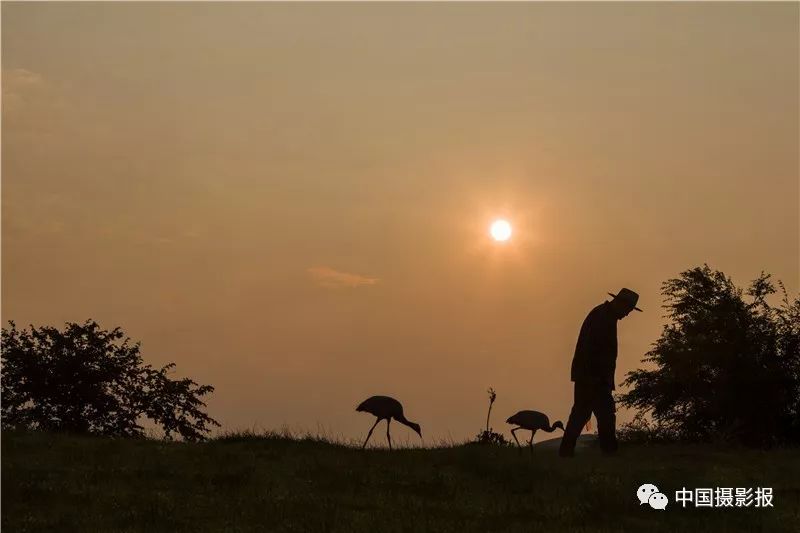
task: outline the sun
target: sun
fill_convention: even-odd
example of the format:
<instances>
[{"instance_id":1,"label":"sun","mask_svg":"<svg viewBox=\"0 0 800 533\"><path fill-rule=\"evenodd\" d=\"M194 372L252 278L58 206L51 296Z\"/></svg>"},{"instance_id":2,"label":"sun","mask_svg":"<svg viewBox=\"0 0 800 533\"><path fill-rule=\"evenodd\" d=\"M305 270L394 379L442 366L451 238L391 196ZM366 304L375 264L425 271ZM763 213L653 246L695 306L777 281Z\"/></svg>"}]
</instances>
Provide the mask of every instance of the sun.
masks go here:
<instances>
[{"instance_id":1,"label":"sun","mask_svg":"<svg viewBox=\"0 0 800 533\"><path fill-rule=\"evenodd\" d=\"M491 236L495 241L504 242L509 240L512 234L512 228L509 222L503 219L498 219L493 221L490 227L489 232Z\"/></svg>"}]
</instances>

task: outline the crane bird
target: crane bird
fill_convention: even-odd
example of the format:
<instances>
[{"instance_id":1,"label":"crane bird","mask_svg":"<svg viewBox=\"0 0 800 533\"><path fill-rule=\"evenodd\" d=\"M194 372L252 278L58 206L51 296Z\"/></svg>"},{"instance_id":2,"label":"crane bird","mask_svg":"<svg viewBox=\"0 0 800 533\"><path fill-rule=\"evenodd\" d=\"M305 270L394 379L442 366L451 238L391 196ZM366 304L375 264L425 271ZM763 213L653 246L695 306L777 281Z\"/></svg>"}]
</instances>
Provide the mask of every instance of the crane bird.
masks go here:
<instances>
[{"instance_id":1,"label":"crane bird","mask_svg":"<svg viewBox=\"0 0 800 533\"><path fill-rule=\"evenodd\" d=\"M357 412L367 412L377 417L375 423L370 430L364 443L361 449L365 448L375 428L381 420L385 419L387 422L387 438L390 451L392 448L392 444L389 429L392 418L401 423L409 427L422 437L420 425L406 419L403 412L403 408L399 401L393 398L385 396L373 396L360 403L356 409Z\"/></svg>"},{"instance_id":2,"label":"crane bird","mask_svg":"<svg viewBox=\"0 0 800 533\"><path fill-rule=\"evenodd\" d=\"M557 421L551 425L547 416L541 412L528 410L524 410L518 412L507 419L506 423L516 425L517 427L511 430L512 435L520 448L521 446L515 434L516 431L522 429L531 430L531 435L529 445L532 452L533 439L537 430L542 430L551 433L557 428L564 431L564 427L561 421Z\"/></svg>"}]
</instances>

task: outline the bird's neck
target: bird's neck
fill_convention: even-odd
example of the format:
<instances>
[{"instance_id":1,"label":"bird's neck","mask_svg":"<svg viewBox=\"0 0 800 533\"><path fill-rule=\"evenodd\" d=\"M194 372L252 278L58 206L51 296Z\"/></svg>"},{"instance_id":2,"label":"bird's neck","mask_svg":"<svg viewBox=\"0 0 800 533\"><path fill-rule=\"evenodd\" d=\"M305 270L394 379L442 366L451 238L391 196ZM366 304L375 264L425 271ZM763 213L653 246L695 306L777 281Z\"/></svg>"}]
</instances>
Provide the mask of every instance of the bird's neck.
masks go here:
<instances>
[{"instance_id":1,"label":"bird's neck","mask_svg":"<svg viewBox=\"0 0 800 533\"><path fill-rule=\"evenodd\" d=\"M404 415L403 416L402 414L394 418L396 421L409 427L411 427L412 422L406 419Z\"/></svg>"},{"instance_id":2,"label":"bird's neck","mask_svg":"<svg viewBox=\"0 0 800 533\"><path fill-rule=\"evenodd\" d=\"M541 429L546 432L551 433L557 429L554 425L551 425L549 428L545 427Z\"/></svg>"}]
</instances>

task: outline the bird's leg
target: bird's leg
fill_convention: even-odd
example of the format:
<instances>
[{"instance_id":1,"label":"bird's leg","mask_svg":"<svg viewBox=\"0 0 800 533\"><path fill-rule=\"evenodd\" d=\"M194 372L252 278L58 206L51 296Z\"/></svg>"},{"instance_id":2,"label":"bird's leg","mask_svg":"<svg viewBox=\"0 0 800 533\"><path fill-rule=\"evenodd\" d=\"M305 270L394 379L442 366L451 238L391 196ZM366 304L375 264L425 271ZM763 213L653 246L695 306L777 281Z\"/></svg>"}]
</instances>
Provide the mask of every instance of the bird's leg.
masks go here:
<instances>
[{"instance_id":1,"label":"bird's leg","mask_svg":"<svg viewBox=\"0 0 800 533\"><path fill-rule=\"evenodd\" d=\"M381 420L377 418L375 423L369 431L366 439L362 447L363 450L366 447L367 443L371 436L373 432L373 431L379 422Z\"/></svg>"},{"instance_id":2,"label":"bird's leg","mask_svg":"<svg viewBox=\"0 0 800 533\"><path fill-rule=\"evenodd\" d=\"M521 448L521 445L515 433L514 432L522 428L518 427L511 430L511 433L515 440L518 445L519 448Z\"/></svg>"},{"instance_id":3,"label":"bird's leg","mask_svg":"<svg viewBox=\"0 0 800 533\"><path fill-rule=\"evenodd\" d=\"M532 454L533 452L533 441L536 430L532 430L531 433L530 441L529 442L529 446Z\"/></svg>"},{"instance_id":4,"label":"bird's leg","mask_svg":"<svg viewBox=\"0 0 800 533\"><path fill-rule=\"evenodd\" d=\"M390 434L389 429L390 431L390 426L391 418L387 418L387 438L389 446L389 449L392 450L392 446Z\"/></svg>"}]
</instances>

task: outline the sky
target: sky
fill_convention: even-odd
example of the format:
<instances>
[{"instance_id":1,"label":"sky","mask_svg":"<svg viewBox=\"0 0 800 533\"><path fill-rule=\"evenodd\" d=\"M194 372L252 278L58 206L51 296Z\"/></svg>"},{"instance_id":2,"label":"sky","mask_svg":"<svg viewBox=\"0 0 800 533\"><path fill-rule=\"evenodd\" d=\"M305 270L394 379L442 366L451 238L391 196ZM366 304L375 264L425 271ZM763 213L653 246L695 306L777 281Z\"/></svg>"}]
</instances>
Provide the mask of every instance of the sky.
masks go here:
<instances>
[{"instance_id":1,"label":"sky","mask_svg":"<svg viewBox=\"0 0 800 533\"><path fill-rule=\"evenodd\" d=\"M120 327L141 344L144 360L156 366L175 361L179 375L216 386L207 408L226 430L287 428L347 439L363 439L373 420L353 408L370 394L392 395L403 402L407 418L421 423L426 444L471 438L485 425L488 386L498 391L491 425L508 433L504 420L519 409L534 409L566 422L573 397L569 370L579 328L588 311L624 286L639 292L641 309L619 323L618 383L636 367L665 325L660 283L704 262L745 284L765 269L797 295L800 251L799 86L799 3L503 3L234 3L2 3L2 320L53 326L92 318L106 328ZM494 218L506 218L514 228L511 240L502 244L490 240L487 229ZM413 444L417 435L399 425L393 439ZM633 415L620 409L621 423Z\"/></svg>"}]
</instances>

